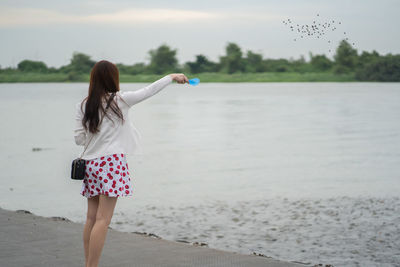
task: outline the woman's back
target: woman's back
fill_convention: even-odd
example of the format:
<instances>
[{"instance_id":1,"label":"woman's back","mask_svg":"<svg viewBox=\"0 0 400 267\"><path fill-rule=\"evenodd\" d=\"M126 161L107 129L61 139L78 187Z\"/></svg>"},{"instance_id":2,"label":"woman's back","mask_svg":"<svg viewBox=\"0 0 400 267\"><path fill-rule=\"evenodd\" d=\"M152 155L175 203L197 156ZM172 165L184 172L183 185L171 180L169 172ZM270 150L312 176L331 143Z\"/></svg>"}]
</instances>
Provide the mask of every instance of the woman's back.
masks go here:
<instances>
[{"instance_id":1,"label":"woman's back","mask_svg":"<svg viewBox=\"0 0 400 267\"><path fill-rule=\"evenodd\" d=\"M117 153L130 154L135 154L141 150L140 143L140 134L131 121L129 117L129 109L134 105L146 99L160 91L172 82L172 75L167 75L147 86L135 91L116 92L113 100L120 109L124 119L124 123L109 107L107 111L107 116L104 115L101 109L99 109L99 117L104 116L102 123L98 127L99 132L94 134L85 130L82 124L82 120L84 115L86 102L84 99L81 111L81 102L76 103L76 124L74 137L77 145L87 146L86 150L82 158L85 159L92 159L104 155ZM108 93L107 99L102 102L103 107L105 110L107 100L111 93ZM88 143L92 137L92 140Z\"/></svg>"}]
</instances>

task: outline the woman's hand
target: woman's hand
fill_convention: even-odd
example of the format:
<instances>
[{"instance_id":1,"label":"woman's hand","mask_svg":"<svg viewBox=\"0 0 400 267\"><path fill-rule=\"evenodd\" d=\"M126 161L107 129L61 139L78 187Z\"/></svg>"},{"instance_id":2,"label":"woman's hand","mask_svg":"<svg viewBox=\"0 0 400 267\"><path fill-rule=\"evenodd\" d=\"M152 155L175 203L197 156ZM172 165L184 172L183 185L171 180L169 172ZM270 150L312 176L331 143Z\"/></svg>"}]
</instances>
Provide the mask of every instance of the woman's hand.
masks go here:
<instances>
[{"instance_id":1,"label":"woman's hand","mask_svg":"<svg viewBox=\"0 0 400 267\"><path fill-rule=\"evenodd\" d=\"M174 74L169 74L172 78L172 80L174 80L178 83L182 84L187 83L189 83L188 78L182 73L172 73Z\"/></svg>"}]
</instances>

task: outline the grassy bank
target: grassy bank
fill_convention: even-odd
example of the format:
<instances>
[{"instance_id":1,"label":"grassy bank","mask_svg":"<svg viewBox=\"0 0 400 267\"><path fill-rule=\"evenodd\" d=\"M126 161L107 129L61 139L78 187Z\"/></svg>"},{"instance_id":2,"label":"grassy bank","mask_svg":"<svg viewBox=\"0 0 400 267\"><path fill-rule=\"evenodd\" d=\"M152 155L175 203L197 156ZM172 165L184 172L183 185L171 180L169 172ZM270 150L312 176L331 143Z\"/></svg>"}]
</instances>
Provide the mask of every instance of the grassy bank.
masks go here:
<instances>
[{"instance_id":1,"label":"grassy bank","mask_svg":"<svg viewBox=\"0 0 400 267\"><path fill-rule=\"evenodd\" d=\"M196 74L184 73L189 78L198 77L203 82L344 82L355 81L354 74L346 74L338 75L330 72L310 73L280 72L268 72L264 73L236 73L232 74L214 73L204 73ZM0 73L0 83L33 82L89 82L89 75L75 75L59 73L44 74L40 73ZM131 75L125 74L120 74L120 82L143 82L145 83L152 82L162 77L164 75L148 74Z\"/></svg>"}]
</instances>

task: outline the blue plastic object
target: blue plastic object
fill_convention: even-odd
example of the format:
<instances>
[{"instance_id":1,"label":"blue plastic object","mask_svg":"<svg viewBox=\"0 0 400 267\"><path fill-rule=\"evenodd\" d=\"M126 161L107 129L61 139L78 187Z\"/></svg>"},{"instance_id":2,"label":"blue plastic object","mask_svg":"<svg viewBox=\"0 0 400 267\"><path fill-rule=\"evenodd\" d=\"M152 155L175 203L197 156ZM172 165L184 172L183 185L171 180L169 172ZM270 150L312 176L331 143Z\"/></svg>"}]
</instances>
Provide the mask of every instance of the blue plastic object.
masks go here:
<instances>
[{"instance_id":1,"label":"blue plastic object","mask_svg":"<svg viewBox=\"0 0 400 267\"><path fill-rule=\"evenodd\" d=\"M194 86L199 84L200 80L199 78L194 78L189 80L189 84L193 85Z\"/></svg>"}]
</instances>

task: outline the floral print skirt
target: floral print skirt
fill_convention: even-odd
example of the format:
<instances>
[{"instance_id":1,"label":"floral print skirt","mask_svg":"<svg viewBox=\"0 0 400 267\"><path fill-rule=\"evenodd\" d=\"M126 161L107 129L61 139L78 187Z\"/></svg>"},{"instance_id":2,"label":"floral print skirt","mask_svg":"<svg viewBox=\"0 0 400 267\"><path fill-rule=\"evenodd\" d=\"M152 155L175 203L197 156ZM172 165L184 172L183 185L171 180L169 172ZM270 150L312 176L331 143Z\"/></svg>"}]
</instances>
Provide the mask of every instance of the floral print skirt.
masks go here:
<instances>
[{"instance_id":1,"label":"floral print skirt","mask_svg":"<svg viewBox=\"0 0 400 267\"><path fill-rule=\"evenodd\" d=\"M83 180L80 194L88 198L102 194L112 197L125 196L132 196L132 187L129 170L128 169L128 164L126 160L126 155L122 154L113 154L86 161L86 166L85 177Z\"/></svg>"}]
</instances>

